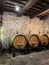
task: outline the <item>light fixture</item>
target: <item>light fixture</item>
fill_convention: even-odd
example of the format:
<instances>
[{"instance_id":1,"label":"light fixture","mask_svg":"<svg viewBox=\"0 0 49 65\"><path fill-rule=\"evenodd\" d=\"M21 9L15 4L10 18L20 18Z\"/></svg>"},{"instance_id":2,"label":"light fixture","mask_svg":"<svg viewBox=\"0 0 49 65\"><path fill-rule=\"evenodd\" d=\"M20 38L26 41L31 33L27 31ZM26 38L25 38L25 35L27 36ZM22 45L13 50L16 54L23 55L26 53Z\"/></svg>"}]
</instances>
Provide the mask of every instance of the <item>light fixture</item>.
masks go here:
<instances>
[{"instance_id":1,"label":"light fixture","mask_svg":"<svg viewBox=\"0 0 49 65\"><path fill-rule=\"evenodd\" d=\"M15 6L15 9L18 13L20 10L20 6Z\"/></svg>"}]
</instances>

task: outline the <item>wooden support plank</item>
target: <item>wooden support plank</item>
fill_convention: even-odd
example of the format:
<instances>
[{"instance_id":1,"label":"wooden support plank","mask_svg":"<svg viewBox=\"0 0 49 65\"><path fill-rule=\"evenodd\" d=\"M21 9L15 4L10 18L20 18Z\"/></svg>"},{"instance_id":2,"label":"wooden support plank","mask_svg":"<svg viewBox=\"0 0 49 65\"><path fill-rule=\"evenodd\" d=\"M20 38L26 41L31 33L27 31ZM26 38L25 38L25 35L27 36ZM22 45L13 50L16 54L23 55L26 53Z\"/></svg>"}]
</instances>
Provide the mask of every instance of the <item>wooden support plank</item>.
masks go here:
<instances>
[{"instance_id":1,"label":"wooden support plank","mask_svg":"<svg viewBox=\"0 0 49 65\"><path fill-rule=\"evenodd\" d=\"M0 0L0 14L3 14L4 9L4 5L6 0Z\"/></svg>"},{"instance_id":2,"label":"wooden support plank","mask_svg":"<svg viewBox=\"0 0 49 65\"><path fill-rule=\"evenodd\" d=\"M9 4L16 6L17 5L24 6L24 4L20 4L19 2L19 4L16 2L11 1L7 0L6 3Z\"/></svg>"},{"instance_id":3,"label":"wooden support plank","mask_svg":"<svg viewBox=\"0 0 49 65\"><path fill-rule=\"evenodd\" d=\"M47 9L47 10L37 15L38 16L40 16L45 15L49 13L49 9Z\"/></svg>"},{"instance_id":4,"label":"wooden support plank","mask_svg":"<svg viewBox=\"0 0 49 65\"><path fill-rule=\"evenodd\" d=\"M49 6L46 6L46 7L40 10L36 13L33 15L31 15L32 18L36 16L46 10L49 9Z\"/></svg>"},{"instance_id":5,"label":"wooden support plank","mask_svg":"<svg viewBox=\"0 0 49 65\"><path fill-rule=\"evenodd\" d=\"M0 26L2 26L3 15L0 15Z\"/></svg>"}]
</instances>

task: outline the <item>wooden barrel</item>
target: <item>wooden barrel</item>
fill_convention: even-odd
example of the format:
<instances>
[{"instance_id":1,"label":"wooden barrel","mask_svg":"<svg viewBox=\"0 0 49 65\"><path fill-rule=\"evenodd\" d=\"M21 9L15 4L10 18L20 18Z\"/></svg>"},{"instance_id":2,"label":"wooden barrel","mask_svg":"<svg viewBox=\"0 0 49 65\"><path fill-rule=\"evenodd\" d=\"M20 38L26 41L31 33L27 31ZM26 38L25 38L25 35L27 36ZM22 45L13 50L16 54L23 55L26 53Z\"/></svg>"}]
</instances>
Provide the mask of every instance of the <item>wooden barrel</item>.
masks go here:
<instances>
[{"instance_id":1,"label":"wooden barrel","mask_svg":"<svg viewBox=\"0 0 49 65\"><path fill-rule=\"evenodd\" d=\"M41 37L41 44L44 45L48 45L49 39L47 35L45 34L44 33Z\"/></svg>"},{"instance_id":2,"label":"wooden barrel","mask_svg":"<svg viewBox=\"0 0 49 65\"><path fill-rule=\"evenodd\" d=\"M38 47L39 43L39 39L38 36L34 34L35 35L31 35L29 39L29 43L30 47L34 48Z\"/></svg>"},{"instance_id":3,"label":"wooden barrel","mask_svg":"<svg viewBox=\"0 0 49 65\"><path fill-rule=\"evenodd\" d=\"M25 36L21 35L17 35L14 40L14 47L17 49L24 49L26 46L27 42Z\"/></svg>"}]
</instances>

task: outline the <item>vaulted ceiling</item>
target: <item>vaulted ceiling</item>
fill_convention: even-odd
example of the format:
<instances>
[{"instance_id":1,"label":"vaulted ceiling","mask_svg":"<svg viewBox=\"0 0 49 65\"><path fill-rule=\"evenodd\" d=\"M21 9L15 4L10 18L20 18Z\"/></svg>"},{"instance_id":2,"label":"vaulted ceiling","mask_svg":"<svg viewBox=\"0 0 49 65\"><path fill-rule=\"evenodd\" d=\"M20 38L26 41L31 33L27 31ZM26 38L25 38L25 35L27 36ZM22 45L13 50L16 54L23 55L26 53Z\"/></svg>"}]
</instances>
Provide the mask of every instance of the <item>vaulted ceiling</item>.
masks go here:
<instances>
[{"instance_id":1,"label":"vaulted ceiling","mask_svg":"<svg viewBox=\"0 0 49 65\"><path fill-rule=\"evenodd\" d=\"M30 18L34 18L36 16L39 17L44 15L45 16L45 13L47 15L49 13L49 11L47 11L49 9L49 0L0 0L0 14L2 14L4 11L13 12L17 14L17 16L22 16L22 15L29 16ZM15 10L15 6L19 6L22 9L18 12ZM47 11L47 12L44 13L44 14L42 12ZM42 14L41 13L42 13Z\"/></svg>"}]
</instances>

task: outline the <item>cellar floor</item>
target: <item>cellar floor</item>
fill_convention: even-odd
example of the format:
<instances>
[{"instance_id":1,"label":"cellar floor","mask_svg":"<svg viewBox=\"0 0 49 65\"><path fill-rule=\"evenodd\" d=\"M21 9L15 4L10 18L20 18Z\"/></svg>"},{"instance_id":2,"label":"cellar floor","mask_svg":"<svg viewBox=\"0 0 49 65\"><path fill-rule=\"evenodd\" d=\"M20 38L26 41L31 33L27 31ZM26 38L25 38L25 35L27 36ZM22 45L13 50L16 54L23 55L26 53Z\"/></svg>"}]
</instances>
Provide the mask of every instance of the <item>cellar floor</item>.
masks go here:
<instances>
[{"instance_id":1,"label":"cellar floor","mask_svg":"<svg viewBox=\"0 0 49 65\"><path fill-rule=\"evenodd\" d=\"M49 65L49 50L47 50L45 51L37 52L25 55L22 55L16 56L14 59L11 55L11 58L8 54L4 55L6 54L0 54L0 65Z\"/></svg>"},{"instance_id":2,"label":"cellar floor","mask_svg":"<svg viewBox=\"0 0 49 65\"><path fill-rule=\"evenodd\" d=\"M0 65L9 65L7 64L11 61L11 57L7 55L3 54L0 54Z\"/></svg>"}]
</instances>

